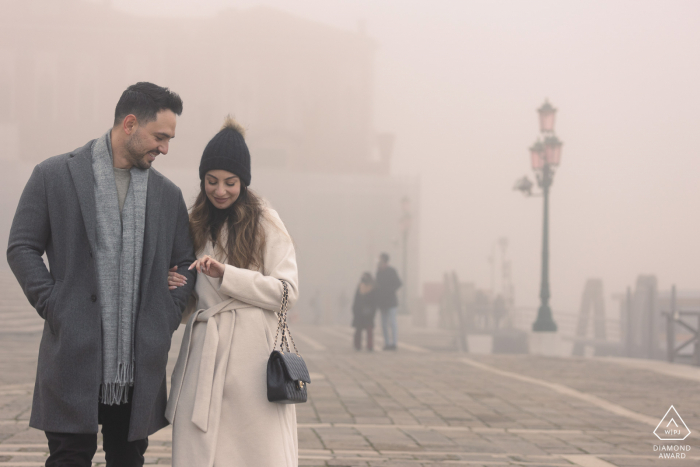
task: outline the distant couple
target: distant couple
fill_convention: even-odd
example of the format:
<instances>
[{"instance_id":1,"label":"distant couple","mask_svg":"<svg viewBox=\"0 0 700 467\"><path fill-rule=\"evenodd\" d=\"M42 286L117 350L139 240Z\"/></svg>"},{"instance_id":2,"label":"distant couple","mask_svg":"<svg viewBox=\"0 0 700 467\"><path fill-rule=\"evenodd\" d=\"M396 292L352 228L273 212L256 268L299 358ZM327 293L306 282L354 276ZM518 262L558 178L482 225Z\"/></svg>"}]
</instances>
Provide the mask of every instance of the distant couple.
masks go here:
<instances>
[{"instance_id":1,"label":"distant couple","mask_svg":"<svg viewBox=\"0 0 700 467\"><path fill-rule=\"evenodd\" d=\"M373 351L374 347L373 333L376 310L380 309L384 344L383 350L397 350L397 319L398 301L395 292L403 285L395 269L389 265L389 255L385 253L380 253L375 280L369 272L363 273L355 293L352 307L353 317L352 325L355 329L354 342L355 349L359 351L362 347L362 332L365 331L366 335L367 351Z\"/></svg>"},{"instance_id":2,"label":"distant couple","mask_svg":"<svg viewBox=\"0 0 700 467\"><path fill-rule=\"evenodd\" d=\"M36 166L23 191L11 228L6 259L30 302L45 321L40 347L30 426L45 431L49 446L48 467L90 466L97 447L98 424L102 424L103 444L108 467L143 466L149 435L173 423L173 467L297 466L297 435L295 406L268 402L266 392L266 364L273 344L284 281L288 284L290 306L299 296L294 246L279 216L248 188L251 181L250 156L241 126L229 118L204 149L199 168L200 192L189 214L180 189L150 166L159 154L167 154L183 104L178 94L151 83L141 82L126 88L116 107L113 128L81 148L48 159ZM196 311L189 320L167 399L166 367L172 336L186 311ZM48 257L48 269L41 256Z\"/></svg>"}]
</instances>

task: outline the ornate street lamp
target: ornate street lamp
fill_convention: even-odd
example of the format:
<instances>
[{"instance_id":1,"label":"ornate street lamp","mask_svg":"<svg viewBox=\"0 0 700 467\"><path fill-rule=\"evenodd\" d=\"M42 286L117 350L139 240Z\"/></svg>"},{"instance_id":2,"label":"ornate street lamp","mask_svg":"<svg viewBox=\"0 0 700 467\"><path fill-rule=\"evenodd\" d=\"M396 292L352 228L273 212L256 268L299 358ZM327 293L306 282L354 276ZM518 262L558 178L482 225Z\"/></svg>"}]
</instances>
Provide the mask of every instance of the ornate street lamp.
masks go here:
<instances>
[{"instance_id":1,"label":"ornate street lamp","mask_svg":"<svg viewBox=\"0 0 700 467\"><path fill-rule=\"evenodd\" d=\"M543 218L542 263L540 297L540 305L537 318L532 327L534 332L557 332L557 326L553 319L549 302L550 298L549 277L549 247L548 240L549 234L548 230L549 218L549 191L553 181L554 173L560 162L562 143L554 134L554 126L556 109L547 100L538 110L540 121L541 138L530 148L530 155L532 167L536 175L537 183L541 189L544 203ZM518 190L529 196L538 195L531 192L533 184L526 176L517 181L514 189Z\"/></svg>"}]
</instances>

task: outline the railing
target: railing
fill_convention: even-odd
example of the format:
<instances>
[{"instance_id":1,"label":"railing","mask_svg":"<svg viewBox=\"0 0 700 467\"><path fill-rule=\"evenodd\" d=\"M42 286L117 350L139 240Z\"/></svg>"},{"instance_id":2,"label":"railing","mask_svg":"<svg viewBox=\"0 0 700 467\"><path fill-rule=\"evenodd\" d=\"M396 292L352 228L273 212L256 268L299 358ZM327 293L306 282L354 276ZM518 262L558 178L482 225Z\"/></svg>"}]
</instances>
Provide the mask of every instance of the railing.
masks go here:
<instances>
[{"instance_id":1,"label":"railing","mask_svg":"<svg viewBox=\"0 0 700 467\"><path fill-rule=\"evenodd\" d=\"M694 349L692 356L692 361L693 365L700 366L700 311L688 311L676 310L678 311L663 312L667 319L667 360L672 363L680 355L680 351L693 343ZM676 343L676 323L690 332L690 337L677 346ZM692 317L696 319L698 324L696 329L690 324L683 320L684 317Z\"/></svg>"},{"instance_id":2,"label":"railing","mask_svg":"<svg viewBox=\"0 0 700 467\"><path fill-rule=\"evenodd\" d=\"M670 305L671 311L661 313L666 316L666 333L667 361L672 362L682 355L680 351L693 344L692 360L692 364L696 366L700 366L700 311L696 310L677 310L677 299L676 288L674 284L671 290L671 301ZM677 336L676 330L678 324L688 332L686 340L679 345L675 345ZM683 319L684 318L694 318L697 322L697 328Z\"/></svg>"}]
</instances>

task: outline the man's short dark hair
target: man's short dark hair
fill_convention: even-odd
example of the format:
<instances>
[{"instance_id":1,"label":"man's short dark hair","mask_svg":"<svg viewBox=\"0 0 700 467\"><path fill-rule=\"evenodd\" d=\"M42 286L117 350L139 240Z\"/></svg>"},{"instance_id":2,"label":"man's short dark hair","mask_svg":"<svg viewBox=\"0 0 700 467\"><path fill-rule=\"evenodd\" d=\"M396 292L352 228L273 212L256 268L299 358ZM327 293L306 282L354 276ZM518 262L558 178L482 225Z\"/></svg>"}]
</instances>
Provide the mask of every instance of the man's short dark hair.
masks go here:
<instances>
[{"instance_id":1,"label":"man's short dark hair","mask_svg":"<svg viewBox=\"0 0 700 467\"><path fill-rule=\"evenodd\" d=\"M380 260L385 263L388 263L390 258L388 254L384 252L380 254Z\"/></svg>"},{"instance_id":2,"label":"man's short dark hair","mask_svg":"<svg viewBox=\"0 0 700 467\"><path fill-rule=\"evenodd\" d=\"M165 110L170 110L177 115L181 115L183 107L182 101L178 94L171 91L167 88L148 82L139 82L128 87L122 94L117 104L115 111L115 118L114 125L121 123L125 117L131 114L135 115L140 124L145 124L156 119L158 112Z\"/></svg>"}]
</instances>

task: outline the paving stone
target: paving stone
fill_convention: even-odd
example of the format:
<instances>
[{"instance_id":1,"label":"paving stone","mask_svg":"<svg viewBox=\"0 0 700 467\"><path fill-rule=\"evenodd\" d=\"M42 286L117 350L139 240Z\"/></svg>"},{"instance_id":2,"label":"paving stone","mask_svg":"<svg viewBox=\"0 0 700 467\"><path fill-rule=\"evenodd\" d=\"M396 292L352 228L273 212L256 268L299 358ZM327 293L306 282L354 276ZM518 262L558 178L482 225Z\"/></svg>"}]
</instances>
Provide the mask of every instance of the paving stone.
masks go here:
<instances>
[{"instance_id":1,"label":"paving stone","mask_svg":"<svg viewBox=\"0 0 700 467\"><path fill-rule=\"evenodd\" d=\"M574 398L547 388L463 364L465 355L450 351L454 339L439 340L439 333L401 330L410 344L436 350L432 352L415 352L401 348L398 352L352 353L349 331L341 328L298 326L299 332L325 346L325 351L312 350L301 338L298 344L312 374L308 403L297 406L300 466L412 466L481 465L574 466L566 457L592 454L587 459L600 459L613 465L628 467L697 465L700 460L700 445L695 434L700 428L700 392L695 381L597 359L495 355L467 357L494 369L566 386L644 415L660 419L673 403L693 433L684 443L692 446L688 459L660 460L652 445L661 443L652 433L654 427L611 412L585 400ZM0 464L43 465L47 452L44 433L27 427L42 322L11 281L0 275L0 319L19 310L29 315L10 331L0 332ZM170 428L152 435L146 463L154 465L170 465ZM168 367L171 373L177 354L182 330L178 330L173 340ZM105 465L102 451L95 458L96 465Z\"/></svg>"}]
</instances>

